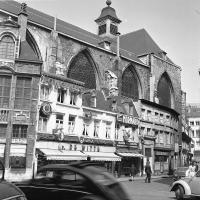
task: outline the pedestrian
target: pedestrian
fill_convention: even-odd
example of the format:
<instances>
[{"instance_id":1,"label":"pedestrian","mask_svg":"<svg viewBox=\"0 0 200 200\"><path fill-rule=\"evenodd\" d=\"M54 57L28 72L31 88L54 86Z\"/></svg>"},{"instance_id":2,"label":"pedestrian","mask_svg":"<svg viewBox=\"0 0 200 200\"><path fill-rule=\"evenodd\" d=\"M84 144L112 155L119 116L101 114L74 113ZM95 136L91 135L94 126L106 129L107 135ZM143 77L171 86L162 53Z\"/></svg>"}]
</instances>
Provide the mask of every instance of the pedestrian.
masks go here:
<instances>
[{"instance_id":1,"label":"pedestrian","mask_svg":"<svg viewBox=\"0 0 200 200\"><path fill-rule=\"evenodd\" d=\"M192 162L189 166L188 170L186 172L186 176L190 177L190 178L194 176L195 174L195 169L196 167L193 160Z\"/></svg>"},{"instance_id":2,"label":"pedestrian","mask_svg":"<svg viewBox=\"0 0 200 200\"><path fill-rule=\"evenodd\" d=\"M198 164L195 160L195 172L199 171L198 170Z\"/></svg>"},{"instance_id":3,"label":"pedestrian","mask_svg":"<svg viewBox=\"0 0 200 200\"><path fill-rule=\"evenodd\" d=\"M136 165L132 164L130 169L130 173L131 179L130 177L129 181L134 181L135 171L135 166Z\"/></svg>"},{"instance_id":4,"label":"pedestrian","mask_svg":"<svg viewBox=\"0 0 200 200\"><path fill-rule=\"evenodd\" d=\"M145 183L148 183L146 182L150 183L151 181L151 176L152 172L150 164L150 162L151 161L147 160L145 168L146 178L145 179Z\"/></svg>"}]
</instances>

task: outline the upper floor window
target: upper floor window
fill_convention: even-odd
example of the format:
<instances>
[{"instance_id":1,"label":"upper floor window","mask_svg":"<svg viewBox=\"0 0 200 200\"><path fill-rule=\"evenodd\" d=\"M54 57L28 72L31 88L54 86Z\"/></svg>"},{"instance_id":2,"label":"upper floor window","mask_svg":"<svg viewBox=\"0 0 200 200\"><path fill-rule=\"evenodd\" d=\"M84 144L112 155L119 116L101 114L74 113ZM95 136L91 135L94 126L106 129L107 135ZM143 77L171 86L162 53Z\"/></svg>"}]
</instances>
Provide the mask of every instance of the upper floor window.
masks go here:
<instances>
[{"instance_id":1,"label":"upper floor window","mask_svg":"<svg viewBox=\"0 0 200 200\"><path fill-rule=\"evenodd\" d=\"M50 92L50 88L42 85L41 87L40 96L42 100L48 100Z\"/></svg>"},{"instance_id":2,"label":"upper floor window","mask_svg":"<svg viewBox=\"0 0 200 200\"><path fill-rule=\"evenodd\" d=\"M94 124L94 137L99 137L99 123L95 121Z\"/></svg>"},{"instance_id":3,"label":"upper floor window","mask_svg":"<svg viewBox=\"0 0 200 200\"><path fill-rule=\"evenodd\" d=\"M63 115L59 114L57 114L56 117L56 127L57 129L62 128L63 128L63 123L64 119L63 121Z\"/></svg>"},{"instance_id":4,"label":"upper floor window","mask_svg":"<svg viewBox=\"0 0 200 200\"><path fill-rule=\"evenodd\" d=\"M47 124L48 118L44 117L39 117L38 127L38 131L42 132L46 132L47 130Z\"/></svg>"},{"instance_id":5,"label":"upper floor window","mask_svg":"<svg viewBox=\"0 0 200 200\"><path fill-rule=\"evenodd\" d=\"M194 121L190 121L190 126L194 126Z\"/></svg>"},{"instance_id":6,"label":"upper floor window","mask_svg":"<svg viewBox=\"0 0 200 200\"><path fill-rule=\"evenodd\" d=\"M13 106L17 109L30 109L31 93L31 83L32 79L31 78L21 77L17 77L16 87L15 96L15 106Z\"/></svg>"},{"instance_id":7,"label":"upper floor window","mask_svg":"<svg viewBox=\"0 0 200 200\"><path fill-rule=\"evenodd\" d=\"M62 103L64 103L65 97L65 91L62 89L58 89L58 93L57 102Z\"/></svg>"},{"instance_id":8,"label":"upper floor window","mask_svg":"<svg viewBox=\"0 0 200 200\"><path fill-rule=\"evenodd\" d=\"M4 35L0 41L0 58L9 59L14 59L15 47L15 43L12 37L8 35L5 36Z\"/></svg>"},{"instance_id":9,"label":"upper floor window","mask_svg":"<svg viewBox=\"0 0 200 200\"><path fill-rule=\"evenodd\" d=\"M15 139L26 139L27 137L27 132L28 126L26 125L13 125L13 132L12 137Z\"/></svg>"},{"instance_id":10,"label":"upper floor window","mask_svg":"<svg viewBox=\"0 0 200 200\"><path fill-rule=\"evenodd\" d=\"M70 105L76 105L77 98L77 94L73 92L70 92Z\"/></svg>"},{"instance_id":11,"label":"upper floor window","mask_svg":"<svg viewBox=\"0 0 200 200\"><path fill-rule=\"evenodd\" d=\"M7 131L7 125L5 124L0 124L0 138L5 138Z\"/></svg>"},{"instance_id":12,"label":"upper floor window","mask_svg":"<svg viewBox=\"0 0 200 200\"><path fill-rule=\"evenodd\" d=\"M69 115L68 128L68 133L70 134L74 134L75 122L75 116Z\"/></svg>"},{"instance_id":13,"label":"upper floor window","mask_svg":"<svg viewBox=\"0 0 200 200\"><path fill-rule=\"evenodd\" d=\"M89 135L89 130L88 132L89 128L89 124L85 123L83 125L83 130L82 135L87 136Z\"/></svg>"},{"instance_id":14,"label":"upper floor window","mask_svg":"<svg viewBox=\"0 0 200 200\"><path fill-rule=\"evenodd\" d=\"M111 135L111 124L110 123L106 123L106 138L109 139L110 139Z\"/></svg>"},{"instance_id":15,"label":"upper floor window","mask_svg":"<svg viewBox=\"0 0 200 200\"><path fill-rule=\"evenodd\" d=\"M0 107L7 108L9 107L10 97L11 80L11 77L9 76L1 75L0 78Z\"/></svg>"},{"instance_id":16,"label":"upper floor window","mask_svg":"<svg viewBox=\"0 0 200 200\"><path fill-rule=\"evenodd\" d=\"M200 125L200 121L196 121L196 125Z\"/></svg>"}]
</instances>

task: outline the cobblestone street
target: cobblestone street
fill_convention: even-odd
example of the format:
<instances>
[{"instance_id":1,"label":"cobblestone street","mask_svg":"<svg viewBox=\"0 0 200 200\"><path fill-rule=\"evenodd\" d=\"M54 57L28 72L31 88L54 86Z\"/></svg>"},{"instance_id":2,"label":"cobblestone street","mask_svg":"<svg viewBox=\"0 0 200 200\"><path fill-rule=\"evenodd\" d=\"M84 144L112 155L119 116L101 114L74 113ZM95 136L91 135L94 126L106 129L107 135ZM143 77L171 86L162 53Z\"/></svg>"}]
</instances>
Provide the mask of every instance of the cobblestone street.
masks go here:
<instances>
[{"instance_id":1,"label":"cobblestone street","mask_svg":"<svg viewBox=\"0 0 200 200\"><path fill-rule=\"evenodd\" d=\"M169 178L160 178L158 179L153 179L151 183L145 183L144 180L136 180L132 182L127 181L121 182L123 186L124 186L131 197L131 199L136 200L162 200L175 199L175 197L174 193L169 191L170 182L171 184L172 180Z\"/></svg>"}]
</instances>

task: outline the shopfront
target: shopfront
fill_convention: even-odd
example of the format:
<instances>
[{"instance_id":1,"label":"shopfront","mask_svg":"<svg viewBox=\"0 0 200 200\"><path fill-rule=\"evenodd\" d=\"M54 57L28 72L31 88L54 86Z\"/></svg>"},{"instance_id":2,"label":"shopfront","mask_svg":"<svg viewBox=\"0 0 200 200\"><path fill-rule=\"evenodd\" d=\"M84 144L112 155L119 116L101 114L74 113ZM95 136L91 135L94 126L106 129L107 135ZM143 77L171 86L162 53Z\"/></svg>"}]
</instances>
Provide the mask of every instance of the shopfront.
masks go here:
<instances>
[{"instance_id":1,"label":"shopfront","mask_svg":"<svg viewBox=\"0 0 200 200\"><path fill-rule=\"evenodd\" d=\"M116 149L113 145L113 141L111 147L110 144L111 141L105 140L88 138L84 137L80 137L76 136L78 139L79 144L74 142L69 138L71 137L67 137L68 141L71 140L71 142L65 142L64 138L63 141L38 141L36 145L37 163L38 167L51 163L69 163L77 161L91 161L95 162L99 165L104 166L109 172L114 173L115 164L121 161L121 157L115 154ZM73 141L77 140L74 135ZM106 145L101 145L104 143Z\"/></svg>"},{"instance_id":2,"label":"shopfront","mask_svg":"<svg viewBox=\"0 0 200 200\"><path fill-rule=\"evenodd\" d=\"M140 143L138 136L139 131L138 128L139 121L137 117L122 114L118 114L117 118L116 131L117 140L116 141L116 154L121 157L121 162L116 164L115 169L115 170L118 174L118 176L129 176L130 174L131 166L134 165L135 170L135 174L140 174L142 170L142 164L143 156L141 150L139 150L139 141Z\"/></svg>"},{"instance_id":3,"label":"shopfront","mask_svg":"<svg viewBox=\"0 0 200 200\"><path fill-rule=\"evenodd\" d=\"M159 175L160 174L168 174L172 164L173 158L172 160L173 156L171 155L171 151L163 151L155 150L155 154L154 169L154 173Z\"/></svg>"}]
</instances>

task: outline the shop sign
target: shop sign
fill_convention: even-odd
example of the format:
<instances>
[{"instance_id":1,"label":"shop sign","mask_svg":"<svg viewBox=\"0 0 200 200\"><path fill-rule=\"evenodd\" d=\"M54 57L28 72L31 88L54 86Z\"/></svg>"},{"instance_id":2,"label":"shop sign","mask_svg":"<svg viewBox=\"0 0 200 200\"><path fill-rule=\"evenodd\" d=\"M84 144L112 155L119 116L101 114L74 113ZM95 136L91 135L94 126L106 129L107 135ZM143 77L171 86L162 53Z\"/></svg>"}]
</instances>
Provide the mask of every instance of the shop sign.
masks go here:
<instances>
[{"instance_id":1,"label":"shop sign","mask_svg":"<svg viewBox=\"0 0 200 200\"><path fill-rule=\"evenodd\" d=\"M138 125L139 123L139 119L131 116L125 115L117 115L117 121L120 122L133 125Z\"/></svg>"},{"instance_id":2,"label":"shop sign","mask_svg":"<svg viewBox=\"0 0 200 200\"><path fill-rule=\"evenodd\" d=\"M155 151L155 155L165 156L169 156L169 152Z\"/></svg>"},{"instance_id":3,"label":"shop sign","mask_svg":"<svg viewBox=\"0 0 200 200\"><path fill-rule=\"evenodd\" d=\"M43 103L42 104L40 110L41 113L45 116L49 116L51 114L52 110L51 105L49 103L45 102Z\"/></svg>"}]
</instances>

